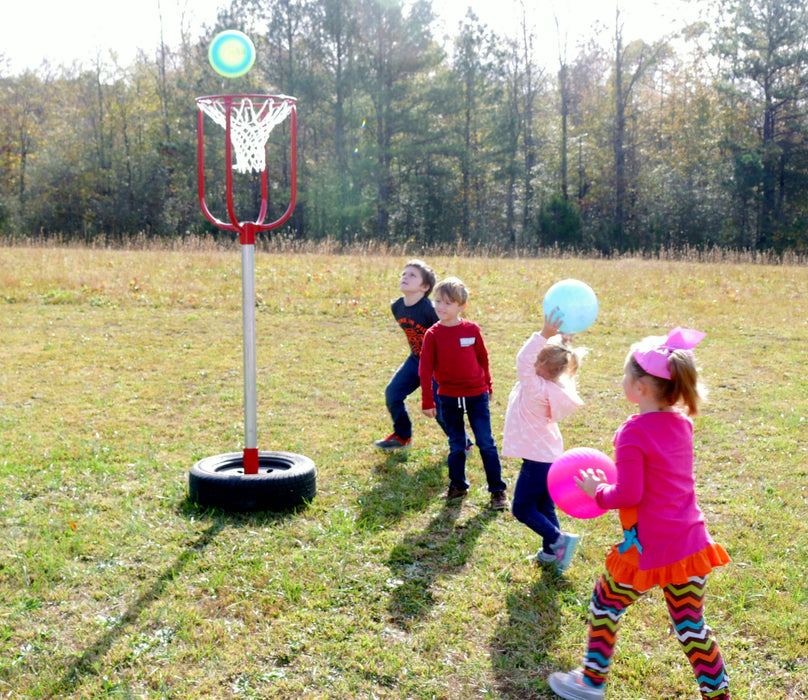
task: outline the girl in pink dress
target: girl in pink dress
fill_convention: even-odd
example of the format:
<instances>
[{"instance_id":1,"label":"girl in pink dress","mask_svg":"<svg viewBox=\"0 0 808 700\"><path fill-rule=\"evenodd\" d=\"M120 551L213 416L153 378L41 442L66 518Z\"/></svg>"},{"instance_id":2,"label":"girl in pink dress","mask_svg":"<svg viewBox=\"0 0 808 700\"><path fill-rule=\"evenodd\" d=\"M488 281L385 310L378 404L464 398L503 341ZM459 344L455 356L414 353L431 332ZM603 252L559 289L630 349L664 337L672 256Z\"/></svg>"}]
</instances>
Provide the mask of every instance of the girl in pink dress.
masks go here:
<instances>
[{"instance_id":1,"label":"girl in pink dress","mask_svg":"<svg viewBox=\"0 0 808 700\"><path fill-rule=\"evenodd\" d=\"M549 678L550 688L559 696L568 700L602 700L621 618L626 609L654 586L661 586L677 636L694 671L703 700L730 699L729 680L720 651L704 621L704 599L707 577L713 568L730 562L726 551L712 540L696 501L693 468L693 425L690 417L697 413L700 396L693 348L705 337L703 333L677 327L665 338L648 338L632 347L626 360L623 387L626 398L639 407L639 413L627 419L614 435L617 482L610 486L600 474L582 471L576 480L580 488L605 509L618 509L625 539L613 547L606 560L606 570L596 585L590 601L588 646L581 668L568 673L553 673Z\"/></svg>"}]
</instances>

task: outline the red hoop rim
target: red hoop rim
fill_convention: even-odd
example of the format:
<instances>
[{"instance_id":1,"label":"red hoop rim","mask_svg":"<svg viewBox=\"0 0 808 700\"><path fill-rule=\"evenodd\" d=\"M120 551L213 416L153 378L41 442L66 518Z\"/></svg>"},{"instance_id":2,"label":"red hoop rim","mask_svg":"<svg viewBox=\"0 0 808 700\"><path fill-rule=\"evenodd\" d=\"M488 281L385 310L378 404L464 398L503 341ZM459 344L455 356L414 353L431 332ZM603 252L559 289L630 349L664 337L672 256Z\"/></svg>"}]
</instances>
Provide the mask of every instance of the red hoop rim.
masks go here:
<instances>
[{"instance_id":1,"label":"red hoop rim","mask_svg":"<svg viewBox=\"0 0 808 700\"><path fill-rule=\"evenodd\" d=\"M286 102L292 104L293 106L297 104L297 98L291 96L278 94L230 94L226 95L212 95L196 97L195 99L196 103L205 102L217 102L221 103L248 100L258 100L278 102Z\"/></svg>"}]
</instances>

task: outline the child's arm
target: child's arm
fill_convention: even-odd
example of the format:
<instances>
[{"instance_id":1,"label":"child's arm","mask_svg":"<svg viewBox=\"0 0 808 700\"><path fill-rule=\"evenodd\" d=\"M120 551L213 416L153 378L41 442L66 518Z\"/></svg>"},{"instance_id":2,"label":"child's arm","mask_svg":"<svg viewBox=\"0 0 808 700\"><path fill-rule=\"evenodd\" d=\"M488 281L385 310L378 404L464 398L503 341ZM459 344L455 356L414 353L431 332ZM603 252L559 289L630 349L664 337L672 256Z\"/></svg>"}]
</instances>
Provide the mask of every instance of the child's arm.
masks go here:
<instances>
[{"instance_id":1,"label":"child's arm","mask_svg":"<svg viewBox=\"0 0 808 700\"><path fill-rule=\"evenodd\" d=\"M483 370L486 383L488 390L489 396L493 396L493 389L489 363L489 355L479 326L476 330L477 339L474 346L478 362Z\"/></svg>"},{"instance_id":2,"label":"child's arm","mask_svg":"<svg viewBox=\"0 0 808 700\"><path fill-rule=\"evenodd\" d=\"M618 445L615 454L615 464L617 468L617 479L615 484L608 484L602 470L581 470L575 480L579 488L596 500L600 507L607 509L627 508L638 504L642 498L644 486L644 456L641 450L634 446L626 446L622 447Z\"/></svg>"},{"instance_id":3,"label":"child's arm","mask_svg":"<svg viewBox=\"0 0 808 700\"><path fill-rule=\"evenodd\" d=\"M435 343L432 333L427 332L424 336L419 363L419 379L421 387L422 403L422 413L431 418L436 418L437 412L434 401L432 380L434 368Z\"/></svg>"},{"instance_id":4,"label":"child's arm","mask_svg":"<svg viewBox=\"0 0 808 700\"><path fill-rule=\"evenodd\" d=\"M553 311L546 319L541 332L533 333L529 339L525 342L517 354L516 362L517 368L517 374L521 382L526 383L534 379L536 375L535 364L539 354L549 338L556 334L562 322L560 318L554 316L557 312Z\"/></svg>"}]
</instances>

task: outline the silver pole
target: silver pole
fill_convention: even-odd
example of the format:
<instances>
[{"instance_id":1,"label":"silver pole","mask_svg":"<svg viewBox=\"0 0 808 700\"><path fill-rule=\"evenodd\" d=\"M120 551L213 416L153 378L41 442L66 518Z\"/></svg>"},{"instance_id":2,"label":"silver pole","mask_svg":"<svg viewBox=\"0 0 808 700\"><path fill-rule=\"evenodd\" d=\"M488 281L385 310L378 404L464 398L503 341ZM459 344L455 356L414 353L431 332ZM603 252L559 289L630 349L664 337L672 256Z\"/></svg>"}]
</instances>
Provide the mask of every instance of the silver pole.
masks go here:
<instances>
[{"instance_id":1,"label":"silver pole","mask_svg":"<svg viewBox=\"0 0 808 700\"><path fill-rule=\"evenodd\" d=\"M257 379L255 311L255 285L254 244L241 244L242 256L243 353L244 361L244 409L245 431L245 449L257 449L257 392L256 387Z\"/></svg>"}]
</instances>

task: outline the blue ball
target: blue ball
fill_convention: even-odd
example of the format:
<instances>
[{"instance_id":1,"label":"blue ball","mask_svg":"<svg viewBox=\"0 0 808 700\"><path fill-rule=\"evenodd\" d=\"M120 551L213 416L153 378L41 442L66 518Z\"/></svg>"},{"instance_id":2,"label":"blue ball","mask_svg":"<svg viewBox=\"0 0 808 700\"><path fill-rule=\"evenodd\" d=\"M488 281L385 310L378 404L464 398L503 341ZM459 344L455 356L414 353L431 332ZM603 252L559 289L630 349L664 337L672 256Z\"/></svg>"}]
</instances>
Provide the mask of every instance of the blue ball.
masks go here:
<instances>
[{"instance_id":1,"label":"blue ball","mask_svg":"<svg viewBox=\"0 0 808 700\"><path fill-rule=\"evenodd\" d=\"M562 316L562 324L559 331L566 334L573 334L581 332L590 327L597 317L599 308L597 298L593 290L585 283L572 279L566 279L556 283L547 290L543 300L543 315L548 318L554 311Z\"/></svg>"},{"instance_id":2,"label":"blue ball","mask_svg":"<svg viewBox=\"0 0 808 700\"><path fill-rule=\"evenodd\" d=\"M216 35L211 42L208 52L208 59L213 69L222 76L228 78L236 78L244 75L252 68L256 57L254 44L250 38L242 32L237 30L225 30Z\"/></svg>"}]
</instances>

